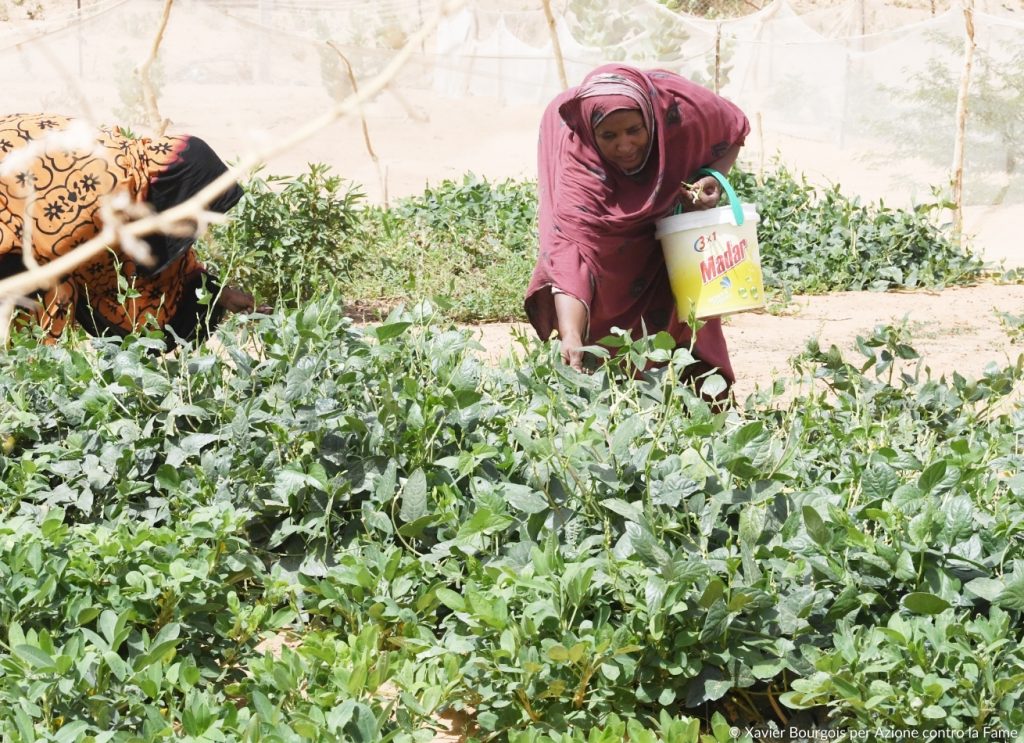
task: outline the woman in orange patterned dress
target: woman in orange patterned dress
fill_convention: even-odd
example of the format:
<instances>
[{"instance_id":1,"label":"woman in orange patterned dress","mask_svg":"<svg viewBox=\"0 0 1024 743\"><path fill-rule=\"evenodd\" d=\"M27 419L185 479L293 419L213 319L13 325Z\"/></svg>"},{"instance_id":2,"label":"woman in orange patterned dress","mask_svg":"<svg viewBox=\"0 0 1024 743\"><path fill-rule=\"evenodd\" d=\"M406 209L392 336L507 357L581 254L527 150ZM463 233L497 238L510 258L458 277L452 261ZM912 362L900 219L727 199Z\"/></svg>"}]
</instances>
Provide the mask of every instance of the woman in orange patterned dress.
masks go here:
<instances>
[{"instance_id":1,"label":"woman in orange patterned dress","mask_svg":"<svg viewBox=\"0 0 1024 743\"><path fill-rule=\"evenodd\" d=\"M33 257L42 265L96 236L101 229L100 206L105 198L123 191L134 202L147 204L159 212L187 200L228 169L203 139L187 136L140 138L115 128L88 129L83 123L58 115L20 114L0 118L0 280L24 270L23 254L26 219L31 219L29 235ZM140 330L149 321L166 330L168 347L175 346L175 334L186 340L201 339L221 321L226 311L253 311L253 298L241 290L220 286L194 255L194 235L146 235L152 261L142 265L115 247L74 269L55 286L39 293L34 315L51 340L58 338L69 323L76 322L93 335L112 333L123 335ZM206 207L222 214L240 200L243 191L235 184ZM217 300L209 306L200 305L197 292L203 284Z\"/></svg>"}]
</instances>

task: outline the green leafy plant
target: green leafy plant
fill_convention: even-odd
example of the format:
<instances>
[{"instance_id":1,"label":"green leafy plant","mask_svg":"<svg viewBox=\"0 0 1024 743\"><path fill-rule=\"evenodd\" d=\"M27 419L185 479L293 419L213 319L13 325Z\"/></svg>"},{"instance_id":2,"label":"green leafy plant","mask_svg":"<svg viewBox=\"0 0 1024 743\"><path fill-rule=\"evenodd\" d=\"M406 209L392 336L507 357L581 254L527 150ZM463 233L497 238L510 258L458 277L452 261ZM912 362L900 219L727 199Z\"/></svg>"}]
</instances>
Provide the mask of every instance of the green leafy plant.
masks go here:
<instances>
[{"instance_id":1,"label":"green leafy plant","mask_svg":"<svg viewBox=\"0 0 1024 743\"><path fill-rule=\"evenodd\" d=\"M907 608L924 614L905 616L894 613L883 626L863 627L844 625L838 628L835 648L822 654L808 649L817 670L810 678L794 681L794 690L782 698L791 707L828 704L831 716L839 726L873 731L973 731L987 739L999 739L1023 724L1019 710L1020 679L1024 677L1024 652L1009 629L1009 615L995 606L986 615L972 616L941 608L941 602L916 598L919 594L909 594L904 603Z\"/></svg>"},{"instance_id":2,"label":"green leafy plant","mask_svg":"<svg viewBox=\"0 0 1024 743\"><path fill-rule=\"evenodd\" d=\"M1017 315L1009 312L997 311L997 315L1002 325L1010 339L1017 342L1024 338L1024 315Z\"/></svg>"},{"instance_id":3,"label":"green leafy plant","mask_svg":"<svg viewBox=\"0 0 1024 743\"><path fill-rule=\"evenodd\" d=\"M522 315L522 298L536 255L536 196L534 184L508 180L494 183L469 173L460 182L448 180L425 190L422 195L399 200L389 209L372 208L365 212L358 240L376 249L364 251L360 269L344 289L351 298L371 298L392 306L401 301L444 298L452 317L461 320L492 320L519 319Z\"/></svg>"},{"instance_id":4,"label":"green leafy plant","mask_svg":"<svg viewBox=\"0 0 1024 743\"><path fill-rule=\"evenodd\" d=\"M821 190L781 166L758 182L752 173L734 169L729 178L743 200L757 204L760 220L758 233L766 285L793 293L820 293L839 290L939 287L976 281L986 266L981 259L962 249L949 234L934 224L931 214L944 206L939 202L920 205L912 210L891 209L882 203L866 205L843 194L838 186Z\"/></svg>"},{"instance_id":5,"label":"green leafy plant","mask_svg":"<svg viewBox=\"0 0 1024 743\"><path fill-rule=\"evenodd\" d=\"M297 304L352 276L365 247L348 239L357 222L363 196L357 187L330 173L327 166L312 163L307 173L292 177L270 175L265 178L255 174L243 184L245 194L231 212L231 220L225 225L215 226L200 250L228 282L237 283L253 293L258 302Z\"/></svg>"}]
</instances>

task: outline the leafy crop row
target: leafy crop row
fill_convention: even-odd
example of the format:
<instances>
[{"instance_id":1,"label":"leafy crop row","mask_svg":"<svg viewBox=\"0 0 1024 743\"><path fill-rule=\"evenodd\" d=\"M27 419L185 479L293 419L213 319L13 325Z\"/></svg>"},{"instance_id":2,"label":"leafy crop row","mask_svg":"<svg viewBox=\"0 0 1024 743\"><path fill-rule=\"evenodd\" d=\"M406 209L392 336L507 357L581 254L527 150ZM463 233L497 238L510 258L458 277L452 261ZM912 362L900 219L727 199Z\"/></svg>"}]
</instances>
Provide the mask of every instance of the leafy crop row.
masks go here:
<instances>
[{"instance_id":1,"label":"leafy crop row","mask_svg":"<svg viewBox=\"0 0 1024 743\"><path fill-rule=\"evenodd\" d=\"M378 312L378 320L395 304L430 299L450 305L449 316L459 320L523 320L522 300L536 256L536 199L534 183L509 181L494 183L468 174L461 183L447 180L418 196L397 201L390 209L365 204L357 187L329 174L324 166L312 166L308 173L294 178L254 176L246 185L247 195L235 210L235 220L217 230L206 250L228 277L254 289L260 301L295 303L335 286L346 297ZM940 204L923 205L915 210L897 210L847 197L836 186L823 192L780 166L758 182L752 174L736 171L732 177L742 198L758 205L761 217L759 233L766 286L783 293L943 286L976 280L983 267L981 260L963 251L933 221Z\"/></svg>"},{"instance_id":2,"label":"leafy crop row","mask_svg":"<svg viewBox=\"0 0 1024 743\"><path fill-rule=\"evenodd\" d=\"M557 349L525 341L520 357L492 368L477 360L469 336L439 324L427 306L393 313L384 324L359 330L330 296L220 331L216 345L159 356L159 336L41 346L22 334L0 362L0 430L8 441L0 462L0 735L9 740L430 740L431 717L443 708L471 710L478 740L545 741L620 740L729 741L728 725L962 730L1021 726L1024 594L1022 412L1005 399L1022 376L1021 366L992 367L978 380L931 378L900 328L881 328L862 338L857 362L812 344L793 364L810 383L788 404L770 390L718 412L676 378L690 356L659 338L622 341L626 366L580 375L560 363ZM649 358L667 365L634 379Z\"/></svg>"}]
</instances>

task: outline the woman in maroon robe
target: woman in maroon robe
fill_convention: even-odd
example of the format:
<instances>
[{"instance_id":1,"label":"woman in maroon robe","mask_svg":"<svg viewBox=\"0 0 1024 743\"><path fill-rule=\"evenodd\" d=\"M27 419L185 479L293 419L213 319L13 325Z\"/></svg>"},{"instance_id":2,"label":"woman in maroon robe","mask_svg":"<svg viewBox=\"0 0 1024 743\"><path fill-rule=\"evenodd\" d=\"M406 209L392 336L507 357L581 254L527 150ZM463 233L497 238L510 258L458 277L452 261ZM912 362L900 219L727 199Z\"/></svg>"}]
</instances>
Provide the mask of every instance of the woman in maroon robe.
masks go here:
<instances>
[{"instance_id":1,"label":"woman in maroon robe","mask_svg":"<svg viewBox=\"0 0 1024 743\"><path fill-rule=\"evenodd\" d=\"M599 341L616 327L631 331L632 338L667 330L679 346L690 347L691 329L677 313L660 244L655 237L655 222L681 206L684 211L716 207L722 190L715 178L698 174L705 166L725 174L733 165L750 127L740 108L707 89L668 71L641 71L622 65L605 65L591 72L581 85L556 96L542 117L539 145L539 257L524 301L527 315L541 338L548 339L556 329L562 344L562 358L575 369L583 369L582 346ZM715 367L730 385L735 381L719 319L710 319L699 330L693 351L703 371ZM697 185L696 200L681 184Z\"/></svg>"}]
</instances>

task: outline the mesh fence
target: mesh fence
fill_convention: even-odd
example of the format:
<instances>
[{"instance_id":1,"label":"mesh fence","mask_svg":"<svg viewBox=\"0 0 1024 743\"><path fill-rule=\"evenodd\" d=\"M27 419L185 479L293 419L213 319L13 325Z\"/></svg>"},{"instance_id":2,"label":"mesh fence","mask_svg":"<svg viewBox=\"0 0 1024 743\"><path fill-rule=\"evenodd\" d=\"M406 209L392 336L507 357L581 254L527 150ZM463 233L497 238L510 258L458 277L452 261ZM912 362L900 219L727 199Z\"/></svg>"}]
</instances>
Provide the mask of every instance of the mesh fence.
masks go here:
<instances>
[{"instance_id":1,"label":"mesh fence","mask_svg":"<svg viewBox=\"0 0 1024 743\"><path fill-rule=\"evenodd\" d=\"M274 172L302 170L308 162L328 162L339 174L361 183L371 200L416 192L427 182L471 171L494 177L533 177L537 122L544 104L567 82L576 85L592 67L615 60L676 71L719 91L746 110L753 127L740 162L761 169L777 159L817 181L835 183L866 198L901 204L926 198L950 182L956 133L956 100L964 64L965 14L958 2L920 0L913 8L856 0L814 2L739 0L552 0L553 29L540 2L477 0L444 17L383 94L364 106L363 116L336 123L266 166ZM176 130L203 135L228 159L285 135L322 112L381 70L436 10L433 0L175 0L152 72L160 114ZM44 5L8 1L0 7L0 60L9 71L4 96L7 110L63 112L146 130L148 125L137 68L148 57L164 8L163 0L70 0ZM1019 143L1024 135L1024 4L978 2L973 13L975 41L966 142L966 228L993 257L1019 261L1021 248L1002 239L1024 215L1024 184Z\"/></svg>"}]
</instances>

